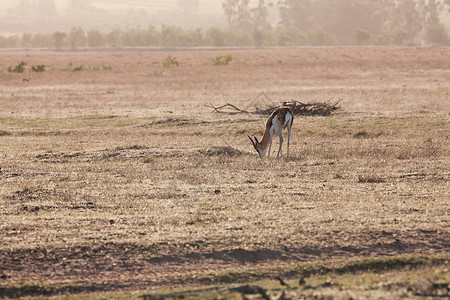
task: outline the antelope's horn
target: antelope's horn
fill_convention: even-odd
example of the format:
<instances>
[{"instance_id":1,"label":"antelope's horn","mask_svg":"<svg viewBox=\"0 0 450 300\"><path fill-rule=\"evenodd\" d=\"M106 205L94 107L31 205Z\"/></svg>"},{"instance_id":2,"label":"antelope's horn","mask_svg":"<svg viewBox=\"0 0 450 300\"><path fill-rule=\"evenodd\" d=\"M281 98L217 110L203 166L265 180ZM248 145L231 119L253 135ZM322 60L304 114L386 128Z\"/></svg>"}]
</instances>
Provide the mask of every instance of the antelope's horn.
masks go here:
<instances>
[{"instance_id":1,"label":"antelope's horn","mask_svg":"<svg viewBox=\"0 0 450 300\"><path fill-rule=\"evenodd\" d=\"M252 144L255 148L256 145L253 139L248 135L248 137L252 143Z\"/></svg>"},{"instance_id":2,"label":"antelope's horn","mask_svg":"<svg viewBox=\"0 0 450 300\"><path fill-rule=\"evenodd\" d=\"M259 142L257 138L253 135L253 137L256 142L257 145Z\"/></svg>"}]
</instances>

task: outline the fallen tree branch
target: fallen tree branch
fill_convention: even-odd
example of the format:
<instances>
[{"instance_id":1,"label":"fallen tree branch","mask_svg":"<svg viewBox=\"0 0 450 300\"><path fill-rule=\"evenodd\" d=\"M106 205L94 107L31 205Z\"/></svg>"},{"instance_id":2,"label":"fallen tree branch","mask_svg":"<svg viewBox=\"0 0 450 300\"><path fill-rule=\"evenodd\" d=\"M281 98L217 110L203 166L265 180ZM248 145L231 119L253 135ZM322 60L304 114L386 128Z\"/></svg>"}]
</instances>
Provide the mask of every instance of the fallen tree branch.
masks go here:
<instances>
[{"instance_id":1,"label":"fallen tree branch","mask_svg":"<svg viewBox=\"0 0 450 300\"><path fill-rule=\"evenodd\" d=\"M332 98L325 103L304 103L293 99L281 102L280 104L270 105L264 108L255 107L253 111L244 110L239 108L232 104L228 103L224 105L216 107L211 103L208 107L214 108L212 112L219 113L235 114L240 113L260 114L264 115L268 115L279 106L286 106L290 107L294 115L313 116L328 116L334 111L340 108L340 103L342 99L330 104ZM267 99L271 99L267 95L263 94ZM257 98L261 96L260 93Z\"/></svg>"}]
</instances>

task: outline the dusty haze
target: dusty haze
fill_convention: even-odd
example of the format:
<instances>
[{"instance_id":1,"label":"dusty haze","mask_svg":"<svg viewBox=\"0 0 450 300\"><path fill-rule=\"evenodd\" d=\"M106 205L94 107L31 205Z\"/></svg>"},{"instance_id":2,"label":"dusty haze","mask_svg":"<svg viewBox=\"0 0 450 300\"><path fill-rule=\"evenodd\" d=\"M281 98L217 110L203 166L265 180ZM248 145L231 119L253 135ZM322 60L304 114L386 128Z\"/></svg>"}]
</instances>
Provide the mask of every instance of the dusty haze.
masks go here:
<instances>
[{"instance_id":1,"label":"dusty haze","mask_svg":"<svg viewBox=\"0 0 450 300\"><path fill-rule=\"evenodd\" d=\"M110 0L85 0L81 1L69 0L20 0L12 1L0 0L0 48L38 48L121 47L137 46L158 47L190 47L194 46L231 47L291 46L372 45L444 45L450 43L450 0L415 0L408 1L382 0L366 1L356 0L338 1L334 0L306 1L241 0L236 2L228 0L172 0L168 1L154 0L149 1L133 0L124 1ZM67 37L59 33L71 33Z\"/></svg>"},{"instance_id":2,"label":"dusty haze","mask_svg":"<svg viewBox=\"0 0 450 300\"><path fill-rule=\"evenodd\" d=\"M0 0L0 34L14 34L26 32L41 32L68 31L73 27L82 26L85 30L96 29L104 31L139 26L146 27L150 25L180 25L190 27L199 27L204 28L214 26L225 26L222 6L223 0L150 0L146 1L138 0L127 0L123 1L111 0L84 0L80 1L62 0L55 0L53 8L52 1L24 0ZM23 8L27 1L33 8L26 14L26 21L21 21L19 16L24 14ZM46 20L39 24L38 20L43 20L39 10L45 10ZM258 0L250 0L250 7L256 7ZM15 25L10 20L15 19Z\"/></svg>"}]
</instances>

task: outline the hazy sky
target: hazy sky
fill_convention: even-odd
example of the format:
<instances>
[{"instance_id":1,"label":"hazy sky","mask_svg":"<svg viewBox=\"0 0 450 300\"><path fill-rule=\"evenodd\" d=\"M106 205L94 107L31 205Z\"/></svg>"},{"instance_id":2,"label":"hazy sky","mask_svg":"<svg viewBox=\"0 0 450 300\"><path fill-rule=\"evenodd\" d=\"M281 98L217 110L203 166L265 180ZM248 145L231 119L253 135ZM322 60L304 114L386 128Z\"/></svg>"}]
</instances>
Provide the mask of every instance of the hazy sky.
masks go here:
<instances>
[{"instance_id":1,"label":"hazy sky","mask_svg":"<svg viewBox=\"0 0 450 300\"><path fill-rule=\"evenodd\" d=\"M17 8L19 3L25 0L0 0L0 34L12 34L24 32L41 32L46 33L56 31L66 31L74 27L80 26L85 30L97 29L104 32L112 30L139 26L144 28L150 25L158 26L163 25L176 25L191 29L200 28L222 27L227 25L222 6L224 0L198 0L198 10L187 10L178 4L184 0L79 0L75 3L89 3L91 9L84 11L75 11L70 9L71 0L54 0L57 15L55 20L55 13L50 12L46 15L39 11L27 15ZM28 0L30 4L44 3L48 0ZM259 0L250 0L250 7L257 7ZM40 5L33 5L34 10Z\"/></svg>"},{"instance_id":2,"label":"hazy sky","mask_svg":"<svg viewBox=\"0 0 450 300\"><path fill-rule=\"evenodd\" d=\"M153 9L177 9L177 0L91 0L92 5L103 8L108 8L115 9L127 7L141 8L142 7L150 7ZM207 13L214 12L218 12L222 13L222 4L224 0L199 0L199 9L203 12ZM22 0L0 0L0 14L4 13L7 9L13 7L18 4ZM55 0L55 3L58 9L63 9L68 6L69 0ZM258 0L250 0L250 6L257 6ZM31 2L36 2L39 0L28 0Z\"/></svg>"}]
</instances>

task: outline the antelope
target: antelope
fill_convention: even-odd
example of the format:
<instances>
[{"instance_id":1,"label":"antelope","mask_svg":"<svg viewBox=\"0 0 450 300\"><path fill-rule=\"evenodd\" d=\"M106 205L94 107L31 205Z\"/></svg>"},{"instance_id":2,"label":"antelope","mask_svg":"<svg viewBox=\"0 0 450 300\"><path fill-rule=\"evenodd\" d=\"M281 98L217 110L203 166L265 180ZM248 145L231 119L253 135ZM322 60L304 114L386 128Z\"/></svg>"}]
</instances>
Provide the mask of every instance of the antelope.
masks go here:
<instances>
[{"instance_id":1,"label":"antelope","mask_svg":"<svg viewBox=\"0 0 450 300\"><path fill-rule=\"evenodd\" d=\"M272 142L272 138L275 132L279 137L279 148L278 152L277 157L282 156L282 151L283 135L282 133L283 129L287 128L287 156L289 156L289 148L291 129L294 117L292 112L290 108L286 106L281 106L274 110L267 120L266 125L266 129L260 142L253 134L253 139L248 135L249 138L253 146L258 153L260 158L264 158L268 149L268 158L270 158L270 154Z\"/></svg>"}]
</instances>

